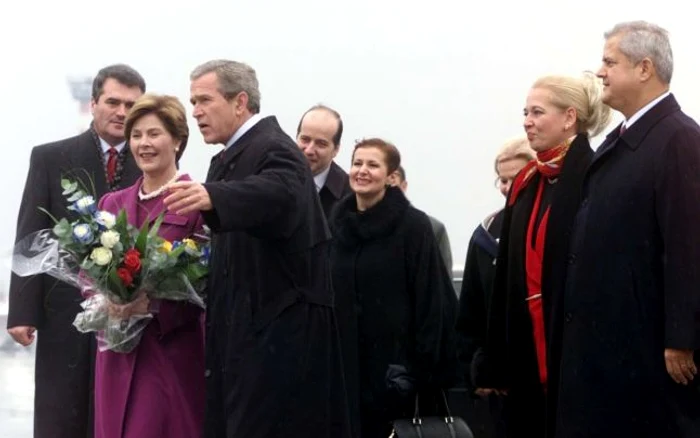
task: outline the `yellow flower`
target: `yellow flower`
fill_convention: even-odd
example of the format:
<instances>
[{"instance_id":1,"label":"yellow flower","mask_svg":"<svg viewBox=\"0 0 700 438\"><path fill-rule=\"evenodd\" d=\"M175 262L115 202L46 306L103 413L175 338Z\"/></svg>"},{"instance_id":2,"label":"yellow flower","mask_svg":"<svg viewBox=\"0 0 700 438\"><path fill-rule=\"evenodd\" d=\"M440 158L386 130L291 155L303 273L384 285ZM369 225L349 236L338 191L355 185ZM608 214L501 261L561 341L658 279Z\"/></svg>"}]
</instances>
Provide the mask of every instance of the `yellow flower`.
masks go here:
<instances>
[{"instance_id":1,"label":"yellow flower","mask_svg":"<svg viewBox=\"0 0 700 438\"><path fill-rule=\"evenodd\" d=\"M185 239L183 239L182 243L188 248L192 250L197 251L198 249L196 242L194 240L187 238Z\"/></svg>"},{"instance_id":2,"label":"yellow flower","mask_svg":"<svg viewBox=\"0 0 700 438\"><path fill-rule=\"evenodd\" d=\"M159 248L161 252L168 253L170 253L172 250L172 243L166 240L166 241L163 242L160 248Z\"/></svg>"}]
</instances>

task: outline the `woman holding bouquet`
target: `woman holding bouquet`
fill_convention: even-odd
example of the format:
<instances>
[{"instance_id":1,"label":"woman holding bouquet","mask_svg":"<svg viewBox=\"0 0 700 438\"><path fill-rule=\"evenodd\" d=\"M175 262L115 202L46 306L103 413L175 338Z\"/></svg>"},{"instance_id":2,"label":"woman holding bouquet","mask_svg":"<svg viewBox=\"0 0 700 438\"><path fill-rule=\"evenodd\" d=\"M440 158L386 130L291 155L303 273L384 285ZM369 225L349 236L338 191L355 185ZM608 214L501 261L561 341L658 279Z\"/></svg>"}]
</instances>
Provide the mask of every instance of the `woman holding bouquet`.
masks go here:
<instances>
[{"instance_id":1,"label":"woman holding bouquet","mask_svg":"<svg viewBox=\"0 0 700 438\"><path fill-rule=\"evenodd\" d=\"M126 319L141 315L152 315L137 346L130 353L118 353L108 349L97 353L95 376L95 438L188 438L201 436L204 407L205 368L204 363L204 314L201 308L189 302L151 299L141 291L135 300L126 305L109 304L110 315ZM136 162L144 174L131 187L105 195L100 201L98 208L116 214L124 208L129 223L138 229L145 223L151 224L165 211L158 235L168 241L183 241L201 231L203 222L198 211L184 216L166 213L162 201L165 194L163 188L175 180L190 180L187 175L178 173L178 162L185 149L189 132L184 107L176 98L168 96L144 95L132 107L125 122L125 134ZM130 254L124 256L124 269L138 271L140 265L139 254Z\"/></svg>"}]
</instances>

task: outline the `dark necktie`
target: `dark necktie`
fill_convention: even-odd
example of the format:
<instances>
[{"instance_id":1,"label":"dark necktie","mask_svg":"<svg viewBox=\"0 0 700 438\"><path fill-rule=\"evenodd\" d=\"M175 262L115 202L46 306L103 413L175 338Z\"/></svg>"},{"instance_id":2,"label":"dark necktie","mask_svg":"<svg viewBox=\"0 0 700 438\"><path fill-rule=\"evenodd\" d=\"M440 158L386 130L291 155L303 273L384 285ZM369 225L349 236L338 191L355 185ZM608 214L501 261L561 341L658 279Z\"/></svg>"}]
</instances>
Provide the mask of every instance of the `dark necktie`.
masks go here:
<instances>
[{"instance_id":1,"label":"dark necktie","mask_svg":"<svg viewBox=\"0 0 700 438\"><path fill-rule=\"evenodd\" d=\"M116 168L118 152L115 147L110 147L108 151L109 156L106 163L107 171L107 179L110 184L114 181L114 179L116 172Z\"/></svg>"}]
</instances>

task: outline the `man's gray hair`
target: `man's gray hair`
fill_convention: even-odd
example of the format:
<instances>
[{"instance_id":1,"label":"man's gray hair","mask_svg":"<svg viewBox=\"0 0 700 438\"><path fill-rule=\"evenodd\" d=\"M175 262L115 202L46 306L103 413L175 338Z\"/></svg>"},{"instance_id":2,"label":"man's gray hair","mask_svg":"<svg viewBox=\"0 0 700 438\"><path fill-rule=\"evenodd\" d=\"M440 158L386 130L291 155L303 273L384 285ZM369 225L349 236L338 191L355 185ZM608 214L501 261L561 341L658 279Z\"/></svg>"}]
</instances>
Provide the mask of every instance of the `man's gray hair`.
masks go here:
<instances>
[{"instance_id":1,"label":"man's gray hair","mask_svg":"<svg viewBox=\"0 0 700 438\"><path fill-rule=\"evenodd\" d=\"M657 25L642 21L632 21L617 24L613 29L605 33L605 39L607 40L615 36L620 36L619 49L632 63L636 64L640 62L645 58L649 58L653 63L659 78L664 84L670 84L673 72L673 56L668 33L666 30Z\"/></svg>"},{"instance_id":2,"label":"man's gray hair","mask_svg":"<svg viewBox=\"0 0 700 438\"><path fill-rule=\"evenodd\" d=\"M190 76L190 80L195 80L208 73L213 72L216 74L219 84L219 92L228 100L232 99L241 92L245 92L248 96L247 108L251 113L256 114L260 112L260 105L261 95L259 90L259 86L255 70L248 65L240 62L220 59L209 61L196 67L192 72Z\"/></svg>"}]
</instances>

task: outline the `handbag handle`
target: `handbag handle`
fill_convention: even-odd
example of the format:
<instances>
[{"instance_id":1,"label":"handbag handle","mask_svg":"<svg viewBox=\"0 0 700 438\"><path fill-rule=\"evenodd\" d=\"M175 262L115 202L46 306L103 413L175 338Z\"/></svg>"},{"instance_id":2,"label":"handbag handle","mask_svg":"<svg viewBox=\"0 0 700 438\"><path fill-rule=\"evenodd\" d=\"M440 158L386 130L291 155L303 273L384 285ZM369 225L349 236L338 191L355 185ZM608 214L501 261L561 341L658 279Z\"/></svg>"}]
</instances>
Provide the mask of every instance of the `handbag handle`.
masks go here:
<instances>
[{"instance_id":1,"label":"handbag handle","mask_svg":"<svg viewBox=\"0 0 700 438\"><path fill-rule=\"evenodd\" d=\"M444 420L448 423L453 423L454 419L450 411L445 391L441 389L440 392L441 396L444 406L446 415ZM415 401L414 416L412 421L414 425L421 425L422 423L419 412L419 396L420 395L416 394Z\"/></svg>"}]
</instances>

